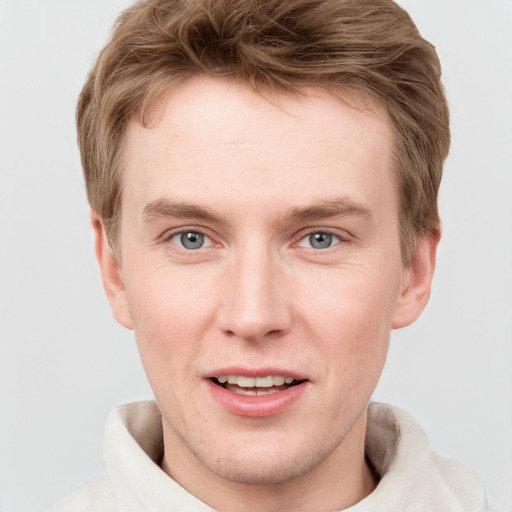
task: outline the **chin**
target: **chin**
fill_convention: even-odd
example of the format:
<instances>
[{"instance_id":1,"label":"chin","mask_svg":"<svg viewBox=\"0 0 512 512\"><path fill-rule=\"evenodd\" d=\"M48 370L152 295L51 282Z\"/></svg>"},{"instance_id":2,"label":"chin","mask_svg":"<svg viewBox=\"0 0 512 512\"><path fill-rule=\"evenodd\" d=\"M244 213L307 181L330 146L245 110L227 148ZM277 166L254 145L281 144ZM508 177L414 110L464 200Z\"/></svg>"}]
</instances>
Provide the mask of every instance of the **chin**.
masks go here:
<instances>
[{"instance_id":1,"label":"chin","mask_svg":"<svg viewBox=\"0 0 512 512\"><path fill-rule=\"evenodd\" d=\"M267 485L284 484L292 481L308 473L311 468L309 464L305 464L303 459L297 464L283 461L279 454L274 462L267 461L263 462L257 461L227 461L218 463L210 469L223 479L235 483L249 485Z\"/></svg>"},{"instance_id":2,"label":"chin","mask_svg":"<svg viewBox=\"0 0 512 512\"><path fill-rule=\"evenodd\" d=\"M269 485L284 484L300 478L314 469L327 459L341 441L338 441L327 446L307 446L303 443L297 448L281 444L281 448L259 450L254 445L252 449L238 450L236 458L232 454L216 457L206 458L200 456L202 464L219 477L234 483L249 485Z\"/></svg>"}]
</instances>

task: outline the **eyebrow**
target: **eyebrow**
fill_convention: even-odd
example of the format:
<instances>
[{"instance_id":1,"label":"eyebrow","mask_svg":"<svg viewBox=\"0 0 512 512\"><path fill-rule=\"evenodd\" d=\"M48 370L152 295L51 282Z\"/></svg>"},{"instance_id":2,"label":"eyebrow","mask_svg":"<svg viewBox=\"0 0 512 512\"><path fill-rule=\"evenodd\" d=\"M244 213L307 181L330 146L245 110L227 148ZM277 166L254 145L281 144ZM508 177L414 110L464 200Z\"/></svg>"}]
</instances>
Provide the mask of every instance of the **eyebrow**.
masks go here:
<instances>
[{"instance_id":1,"label":"eyebrow","mask_svg":"<svg viewBox=\"0 0 512 512\"><path fill-rule=\"evenodd\" d=\"M162 218L170 217L188 219L197 219L210 222L217 222L221 219L209 209L191 203L174 201L164 198L160 198L146 205L143 210L143 217L144 221L149 222Z\"/></svg>"},{"instance_id":2,"label":"eyebrow","mask_svg":"<svg viewBox=\"0 0 512 512\"><path fill-rule=\"evenodd\" d=\"M373 212L369 207L362 203L358 203L347 197L341 197L328 200L324 200L318 203L303 207L292 207L286 214L284 218L285 222L294 222L320 220L333 217L348 216L360 216L369 218L373 218ZM160 198L146 205L143 210L143 218L145 222L150 222L163 218L172 218L195 219L211 222L221 222L221 218L210 210L192 203L175 201L165 198Z\"/></svg>"},{"instance_id":3,"label":"eyebrow","mask_svg":"<svg viewBox=\"0 0 512 512\"><path fill-rule=\"evenodd\" d=\"M285 218L291 222L319 220L333 217L350 216L357 216L366 217L370 219L374 216L371 208L364 204L355 201L347 197L341 197L322 201L319 203L304 207L295 207L289 210Z\"/></svg>"}]
</instances>

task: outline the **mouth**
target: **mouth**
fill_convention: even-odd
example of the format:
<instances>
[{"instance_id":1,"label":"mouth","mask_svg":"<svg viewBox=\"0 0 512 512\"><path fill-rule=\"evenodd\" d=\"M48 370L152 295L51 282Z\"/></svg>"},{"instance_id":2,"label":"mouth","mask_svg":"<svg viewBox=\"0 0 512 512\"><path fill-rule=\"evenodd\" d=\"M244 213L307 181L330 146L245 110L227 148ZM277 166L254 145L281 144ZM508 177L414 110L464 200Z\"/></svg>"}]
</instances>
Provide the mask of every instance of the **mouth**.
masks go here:
<instances>
[{"instance_id":1,"label":"mouth","mask_svg":"<svg viewBox=\"0 0 512 512\"><path fill-rule=\"evenodd\" d=\"M214 384L225 389L230 392L240 395L249 396L260 396L273 394L287 390L304 382L307 379L297 379L293 377L278 375L257 376L255 377L243 375L220 375L210 379Z\"/></svg>"},{"instance_id":2,"label":"mouth","mask_svg":"<svg viewBox=\"0 0 512 512\"><path fill-rule=\"evenodd\" d=\"M260 418L276 416L293 407L298 407L306 402L300 397L309 397L313 384L304 374L276 368L267 367L258 369L254 368L232 367L228 368L219 368L206 375L204 381L207 385L210 395L221 408L231 414L252 418Z\"/></svg>"}]
</instances>

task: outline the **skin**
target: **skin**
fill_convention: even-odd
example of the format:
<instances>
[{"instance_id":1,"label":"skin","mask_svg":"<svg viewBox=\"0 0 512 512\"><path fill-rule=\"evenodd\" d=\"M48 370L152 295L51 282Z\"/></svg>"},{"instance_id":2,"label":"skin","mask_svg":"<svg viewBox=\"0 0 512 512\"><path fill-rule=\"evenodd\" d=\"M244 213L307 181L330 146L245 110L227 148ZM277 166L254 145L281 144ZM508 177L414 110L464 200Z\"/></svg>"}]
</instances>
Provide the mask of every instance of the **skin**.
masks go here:
<instances>
[{"instance_id":1,"label":"skin","mask_svg":"<svg viewBox=\"0 0 512 512\"><path fill-rule=\"evenodd\" d=\"M354 109L320 89L310 89L307 95L271 92L262 98L245 83L216 78L194 77L168 93L148 129L132 120L126 135L120 240L122 262L111 253L99 218L93 213L97 253L105 288L115 317L122 325L134 330L142 360L162 413L165 453L162 468L188 490L217 510L320 511L345 508L368 496L377 483L366 463L364 451L367 406L385 361L391 330L413 323L428 301L438 239L427 236L419 240L413 263L407 268L402 265L398 228L398 200L392 165L393 136L384 111L374 104L363 110ZM277 367L307 377L305 392L282 413L263 418L251 418L227 412L209 393L205 374L229 366L248 368ZM196 249L183 248L180 232L204 233L205 245ZM312 247L311 233L332 234L330 247Z\"/></svg>"}]
</instances>

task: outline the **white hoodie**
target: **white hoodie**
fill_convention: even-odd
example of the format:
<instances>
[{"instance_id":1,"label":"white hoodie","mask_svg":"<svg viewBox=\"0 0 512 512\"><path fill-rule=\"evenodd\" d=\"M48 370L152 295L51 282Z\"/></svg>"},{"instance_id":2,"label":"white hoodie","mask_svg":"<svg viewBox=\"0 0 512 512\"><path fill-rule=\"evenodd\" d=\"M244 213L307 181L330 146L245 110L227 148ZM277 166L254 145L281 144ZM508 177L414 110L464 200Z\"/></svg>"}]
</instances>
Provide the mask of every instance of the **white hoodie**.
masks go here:
<instances>
[{"instance_id":1,"label":"white hoodie","mask_svg":"<svg viewBox=\"0 0 512 512\"><path fill-rule=\"evenodd\" d=\"M442 458L431 452L425 434L409 415L400 409L384 404L372 403L369 407L365 452L380 477L379 485L369 496L344 511L353 512L480 512L486 511L486 501L482 485L478 477L455 461ZM59 502L50 512L204 512L214 510L188 492L163 472L158 463L163 453L161 418L157 405L153 402L137 402L114 409L107 420L105 436L106 474L86 484Z\"/></svg>"}]
</instances>

